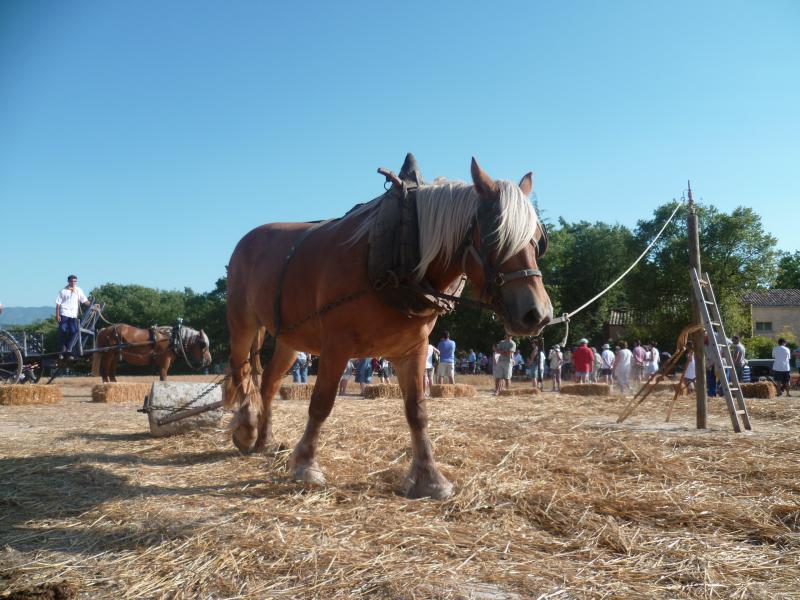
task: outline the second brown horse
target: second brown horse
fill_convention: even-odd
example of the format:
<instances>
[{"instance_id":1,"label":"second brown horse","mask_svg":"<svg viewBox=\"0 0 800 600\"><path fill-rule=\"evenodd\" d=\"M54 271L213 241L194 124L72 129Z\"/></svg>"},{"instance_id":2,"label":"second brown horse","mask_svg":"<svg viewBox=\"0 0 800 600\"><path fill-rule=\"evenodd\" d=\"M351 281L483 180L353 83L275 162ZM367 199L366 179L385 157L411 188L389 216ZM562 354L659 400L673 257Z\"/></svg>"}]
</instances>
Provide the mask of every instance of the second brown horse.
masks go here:
<instances>
[{"instance_id":1,"label":"second brown horse","mask_svg":"<svg viewBox=\"0 0 800 600\"><path fill-rule=\"evenodd\" d=\"M170 367L177 359L184 358L189 366L195 368L211 365L208 336L202 330L198 331L181 325L173 338L173 327L158 327L153 331L124 324L116 324L98 331L96 348L107 348L115 346L129 346L121 348L97 353L93 356L92 371L94 375L100 375L103 382L115 382L117 363L121 359L130 364L141 366L154 365L158 368L161 381L165 381Z\"/></svg>"}]
</instances>

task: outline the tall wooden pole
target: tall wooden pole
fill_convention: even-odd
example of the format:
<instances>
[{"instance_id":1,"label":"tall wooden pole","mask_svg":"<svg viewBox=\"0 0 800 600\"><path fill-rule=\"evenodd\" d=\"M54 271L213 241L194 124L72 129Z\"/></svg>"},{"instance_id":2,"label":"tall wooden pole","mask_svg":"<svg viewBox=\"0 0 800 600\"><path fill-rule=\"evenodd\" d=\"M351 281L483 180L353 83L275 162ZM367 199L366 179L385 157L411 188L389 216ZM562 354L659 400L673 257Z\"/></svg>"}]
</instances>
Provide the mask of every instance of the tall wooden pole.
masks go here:
<instances>
[{"instance_id":1,"label":"tall wooden pole","mask_svg":"<svg viewBox=\"0 0 800 600\"><path fill-rule=\"evenodd\" d=\"M707 426L707 400L704 343L704 333L702 329L692 335L694 350L695 371L696 375L695 385L696 399L696 427L704 430ZM698 275L702 278L699 237L698 219L690 185L688 181L687 229L689 246L690 266L696 269ZM692 314L693 324L702 324L699 304L692 291Z\"/></svg>"}]
</instances>

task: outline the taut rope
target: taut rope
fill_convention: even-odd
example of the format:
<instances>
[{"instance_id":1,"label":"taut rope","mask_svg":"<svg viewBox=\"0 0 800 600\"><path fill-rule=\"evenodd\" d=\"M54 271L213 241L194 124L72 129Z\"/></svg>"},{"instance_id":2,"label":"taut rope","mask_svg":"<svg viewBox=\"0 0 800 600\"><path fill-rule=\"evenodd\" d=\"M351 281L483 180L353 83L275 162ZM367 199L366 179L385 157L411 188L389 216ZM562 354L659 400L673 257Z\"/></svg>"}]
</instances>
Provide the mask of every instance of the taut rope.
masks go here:
<instances>
[{"instance_id":1,"label":"taut rope","mask_svg":"<svg viewBox=\"0 0 800 600\"><path fill-rule=\"evenodd\" d=\"M674 210L655 237L651 242L639 256L622 274L603 290L578 308L561 316L549 322L548 325L552 325L564 322L566 323L566 329L564 338L561 343L562 347L566 345L569 331L569 319L589 306L609 291L623 279L632 269L636 267L639 263L649 252L658 240L683 204L682 202L678 202Z\"/></svg>"}]
</instances>

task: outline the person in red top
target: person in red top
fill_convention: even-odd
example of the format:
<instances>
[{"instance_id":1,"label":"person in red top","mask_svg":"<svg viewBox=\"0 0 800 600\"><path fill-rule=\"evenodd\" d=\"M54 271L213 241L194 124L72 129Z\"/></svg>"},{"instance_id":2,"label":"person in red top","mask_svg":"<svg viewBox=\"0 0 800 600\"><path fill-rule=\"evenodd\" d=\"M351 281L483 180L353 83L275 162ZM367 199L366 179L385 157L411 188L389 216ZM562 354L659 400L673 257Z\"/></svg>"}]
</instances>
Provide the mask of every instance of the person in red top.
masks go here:
<instances>
[{"instance_id":1,"label":"person in red top","mask_svg":"<svg viewBox=\"0 0 800 600\"><path fill-rule=\"evenodd\" d=\"M588 346L588 340L584 338L579 341L580 346L573 351L573 361L575 372L576 382L581 383L587 383L593 367L594 359L594 353Z\"/></svg>"}]
</instances>

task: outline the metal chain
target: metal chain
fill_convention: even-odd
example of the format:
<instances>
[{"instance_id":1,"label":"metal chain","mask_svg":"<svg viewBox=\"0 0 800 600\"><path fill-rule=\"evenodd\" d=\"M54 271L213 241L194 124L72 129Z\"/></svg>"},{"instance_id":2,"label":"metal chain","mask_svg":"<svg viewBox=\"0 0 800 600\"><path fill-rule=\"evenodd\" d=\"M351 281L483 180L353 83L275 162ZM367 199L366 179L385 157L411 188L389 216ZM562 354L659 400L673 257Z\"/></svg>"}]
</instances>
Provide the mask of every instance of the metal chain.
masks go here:
<instances>
[{"instance_id":1,"label":"metal chain","mask_svg":"<svg viewBox=\"0 0 800 600\"><path fill-rule=\"evenodd\" d=\"M360 297L372 290L372 286L368 286L355 292L347 294L327 303L321 307L315 310L306 316L290 325L282 328L280 335L288 333L299 327L315 317L321 316L337 307Z\"/></svg>"},{"instance_id":2,"label":"metal chain","mask_svg":"<svg viewBox=\"0 0 800 600\"><path fill-rule=\"evenodd\" d=\"M217 387L223 384L226 378L222 377L219 381L213 382L197 396L180 407L149 405L147 409L165 411L169 414L173 414L185 410L198 401L212 392Z\"/></svg>"}]
</instances>

